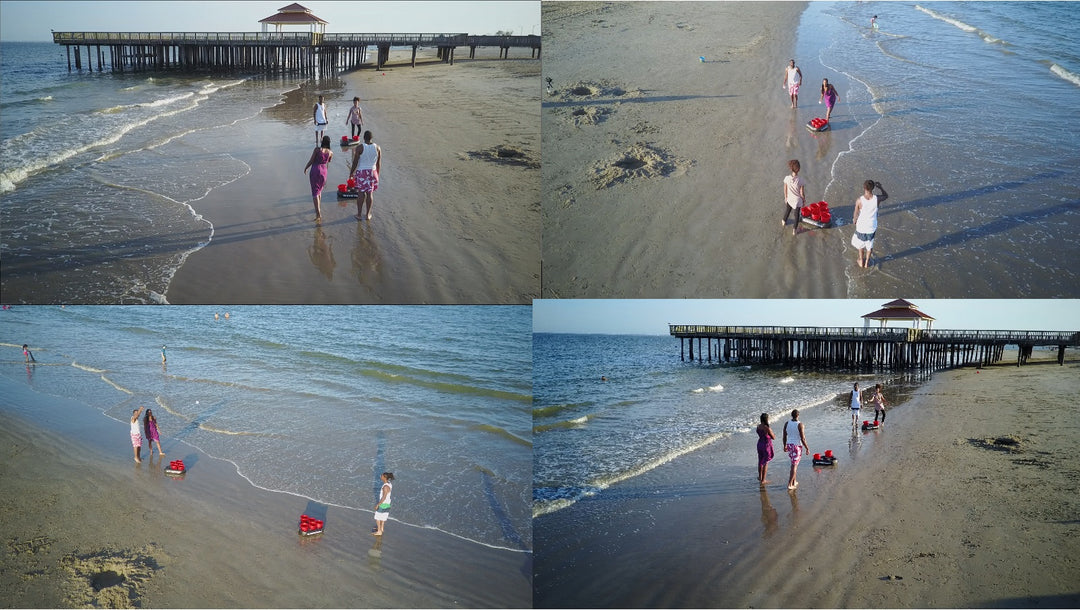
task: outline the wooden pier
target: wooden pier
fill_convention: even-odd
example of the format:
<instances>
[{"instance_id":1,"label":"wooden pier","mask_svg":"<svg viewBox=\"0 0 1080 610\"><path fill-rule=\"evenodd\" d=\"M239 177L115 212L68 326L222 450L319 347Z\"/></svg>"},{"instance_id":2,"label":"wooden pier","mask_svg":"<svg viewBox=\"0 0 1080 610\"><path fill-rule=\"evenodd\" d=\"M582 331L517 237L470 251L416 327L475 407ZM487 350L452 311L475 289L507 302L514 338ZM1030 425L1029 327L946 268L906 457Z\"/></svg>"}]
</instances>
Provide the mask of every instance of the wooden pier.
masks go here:
<instances>
[{"instance_id":1,"label":"wooden pier","mask_svg":"<svg viewBox=\"0 0 1080 610\"><path fill-rule=\"evenodd\" d=\"M1038 331L982 331L844 327L772 327L669 325L670 335L680 338L680 357L685 361L688 346L690 361L695 359L694 343L696 339L698 362L735 362L856 369L924 369L937 370L971 364L983 366L1000 361L1006 345L1017 345L1019 349L1017 367L1026 361L1035 346L1058 347L1058 363L1063 364L1066 347L1080 347L1080 332Z\"/></svg>"},{"instance_id":2,"label":"wooden pier","mask_svg":"<svg viewBox=\"0 0 1080 610\"><path fill-rule=\"evenodd\" d=\"M531 58L540 59L541 36L480 36L465 34L327 34L312 32L53 32L53 42L65 46L67 52L68 70L72 70L72 55L75 70L83 70L82 48L86 47L86 70L104 71L106 63L112 71L166 70L170 69L220 71L272 71L330 75L344 70L357 69L368 63L378 71L388 63L391 47L409 47L413 50L410 65L415 67L417 50L424 47L437 49L437 58L452 65L457 47L468 47L472 59L478 47L499 47L501 59L509 58L510 48L529 48ZM375 51L369 62L369 52L373 47Z\"/></svg>"}]
</instances>

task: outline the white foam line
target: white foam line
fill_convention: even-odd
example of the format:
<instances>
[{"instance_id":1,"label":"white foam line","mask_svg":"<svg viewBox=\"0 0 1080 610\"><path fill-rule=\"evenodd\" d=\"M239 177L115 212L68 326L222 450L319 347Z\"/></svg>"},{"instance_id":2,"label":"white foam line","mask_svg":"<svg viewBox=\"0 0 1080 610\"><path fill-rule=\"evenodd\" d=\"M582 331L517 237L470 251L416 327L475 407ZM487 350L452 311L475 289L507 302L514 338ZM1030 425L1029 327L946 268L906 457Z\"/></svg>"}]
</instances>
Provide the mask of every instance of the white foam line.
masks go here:
<instances>
[{"instance_id":1,"label":"white foam line","mask_svg":"<svg viewBox=\"0 0 1080 610\"><path fill-rule=\"evenodd\" d=\"M1071 72L1055 63L1050 66L1050 71L1061 78L1075 85L1080 86L1080 75Z\"/></svg>"},{"instance_id":2,"label":"white foam line","mask_svg":"<svg viewBox=\"0 0 1080 610\"><path fill-rule=\"evenodd\" d=\"M234 461L214 455L184 440L178 440L177 442L184 444L200 452L213 459L217 459L233 465L237 474L243 478L255 488L274 493L280 493L304 499L333 507L360 512L374 513L374 511L320 500L303 494L261 486L255 483L241 471L239 466ZM402 525L419 529L433 530L458 539L493 549L526 554L532 554L531 550L514 548L491 544L469 538L465 536L444 530L434 526L412 524L391 517L389 521L394 521ZM119 423L128 423L127 421L116 418L101 410L102 415Z\"/></svg>"},{"instance_id":3,"label":"white foam line","mask_svg":"<svg viewBox=\"0 0 1080 610\"><path fill-rule=\"evenodd\" d=\"M830 179L823 192L827 192L832 185L837 179L835 169L837 164L844 155L854 152L854 146L857 141L884 118L884 114L873 101L874 95L872 90L869 84L856 77L851 74L835 68L827 64L822 57L823 52L819 52L818 60L823 66L836 72L843 74L849 78L863 85L871 99L871 106L878 115L877 119L856 136L849 141L847 150L841 151L836 157L830 167ZM846 294L849 298L853 290L854 277L847 273L847 289ZM841 238L841 245L846 244Z\"/></svg>"},{"instance_id":4,"label":"white foam line","mask_svg":"<svg viewBox=\"0 0 1080 610\"><path fill-rule=\"evenodd\" d=\"M213 458L227 462L233 465L237 473L254 487L266 491L284 494L305 499L314 502L343 509L374 514L373 510L359 508L321 500L300 493L266 487L256 484L242 472L238 464L229 459L215 456L185 441L181 441ZM519 549L486 543L441 529L435 526L411 524L394 518L389 519L402 525L419 529L433 530L458 539L477 544L493 549L521 553L532 554L531 550Z\"/></svg>"}]
</instances>

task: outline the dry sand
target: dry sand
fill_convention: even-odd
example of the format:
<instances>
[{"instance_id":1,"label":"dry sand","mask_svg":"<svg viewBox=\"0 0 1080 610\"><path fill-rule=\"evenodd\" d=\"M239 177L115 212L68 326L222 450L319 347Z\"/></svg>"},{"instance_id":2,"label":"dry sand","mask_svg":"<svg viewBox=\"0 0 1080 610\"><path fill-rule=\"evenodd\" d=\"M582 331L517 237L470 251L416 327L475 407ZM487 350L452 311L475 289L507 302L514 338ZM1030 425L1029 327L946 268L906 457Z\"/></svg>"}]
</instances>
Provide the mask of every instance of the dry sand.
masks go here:
<instances>
[{"instance_id":1,"label":"dry sand","mask_svg":"<svg viewBox=\"0 0 1080 610\"><path fill-rule=\"evenodd\" d=\"M838 260L825 232L811 229L795 237L778 225L784 209L780 194L788 158L803 158L810 202L821 198L829 163L805 163L822 155L817 143L795 119L780 83L795 44L795 34L805 2L636 2L632 3L544 3L544 78L552 78L554 92L544 94L541 114L543 150L543 298L843 297L845 261ZM801 279L799 271L811 261L820 261L812 284ZM814 92L803 90L804 106Z\"/></svg>"},{"instance_id":2,"label":"dry sand","mask_svg":"<svg viewBox=\"0 0 1080 610\"><path fill-rule=\"evenodd\" d=\"M453 66L437 62L354 71L336 80L290 93L283 104L238 127L236 155L253 168L247 176L215 191L196 208L216 226L211 245L193 254L175 276L166 295L170 303L347 304L380 303L528 304L539 293L540 255L539 60L529 58L528 50L512 50L509 59L498 60L498 49L478 49L476 60L456 59ZM356 222L356 199L338 200L335 186L346 181L348 155L336 143L347 131L344 120L353 95L361 97L365 124L383 150L382 173L371 221ZM327 95L330 124L326 134L336 141L322 204L324 221L316 226L307 177L302 171L314 144L310 110L318 93Z\"/></svg>"},{"instance_id":3,"label":"dry sand","mask_svg":"<svg viewBox=\"0 0 1080 610\"><path fill-rule=\"evenodd\" d=\"M371 535L372 512L346 510L298 497L256 489L236 473L235 467L168 438L161 441L167 456L134 463L125 425L80 404L38 394L22 383L0 380L5 401L0 411L0 561L0 607L525 607L531 605L530 555L495 550L431 530L408 527L391 520L382 541ZM300 539L296 523L303 512L324 518L327 532L312 539ZM162 465L181 458L190 470L181 480L165 476Z\"/></svg>"},{"instance_id":4,"label":"dry sand","mask_svg":"<svg viewBox=\"0 0 1080 610\"><path fill-rule=\"evenodd\" d=\"M770 483L762 493L755 482L754 440L749 434L733 443L719 443L613 487L591 499L534 520L536 607L1079 607L1080 596L1080 466L1074 456L1079 427L1075 413L1080 362L1073 351L1061 368L1046 351L1035 353L1043 361L1017 368L1007 352L1004 364L941 372L891 411L883 430L850 433L843 404L807 410L803 417L812 453L832 448L841 461L835 468L815 468L805 461L799 467L799 488L792 494L786 490L787 457L780 452L770 466Z\"/></svg>"}]
</instances>

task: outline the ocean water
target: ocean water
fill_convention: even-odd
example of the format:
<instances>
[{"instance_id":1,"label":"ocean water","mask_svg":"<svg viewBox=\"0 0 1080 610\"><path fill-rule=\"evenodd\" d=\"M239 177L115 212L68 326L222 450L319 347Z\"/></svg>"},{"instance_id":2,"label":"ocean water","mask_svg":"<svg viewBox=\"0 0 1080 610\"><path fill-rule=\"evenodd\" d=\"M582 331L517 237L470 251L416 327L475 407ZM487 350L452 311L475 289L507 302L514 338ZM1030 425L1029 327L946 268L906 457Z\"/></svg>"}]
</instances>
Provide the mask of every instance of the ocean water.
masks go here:
<instances>
[{"instance_id":1,"label":"ocean water","mask_svg":"<svg viewBox=\"0 0 1080 610\"><path fill-rule=\"evenodd\" d=\"M78 280L35 286L34 302L125 303L163 302L168 283L187 257L213 239L214 227L197 211L198 203L213 190L243 177L252 168L232 154L238 127L260 115L289 119L271 110L310 79L296 76L162 72L124 72L77 70L68 72L64 47L51 43L1 43L0 49L0 252L7 272L29 277L42 271L78 273ZM25 300L9 283L0 279L7 303ZM333 92L336 79L324 79L318 86Z\"/></svg>"},{"instance_id":2,"label":"ocean water","mask_svg":"<svg viewBox=\"0 0 1080 610\"><path fill-rule=\"evenodd\" d=\"M162 447L186 444L233 463L240 474L256 487L292 494L332 506L371 511L384 470L396 474L394 520L412 526L436 529L479 544L522 552L531 551L531 311L525 306L367 306L363 307L247 306L216 310L210 307L32 306L0 312L0 373L41 393L72 398L121 423L140 405L152 408L162 430ZM25 367L20 345L29 343L38 365ZM168 363L161 365L161 345L166 345Z\"/></svg>"},{"instance_id":3,"label":"ocean water","mask_svg":"<svg viewBox=\"0 0 1080 610\"><path fill-rule=\"evenodd\" d=\"M811 2L802 17L795 52L805 77L800 112L824 114L816 102L822 77L836 84L842 99L833 114L833 130L819 139L833 161L824 198L844 210L835 217L847 223L864 179L881 181L891 197L882 207L875 255L881 264L872 275L855 268L848 281L847 296L861 297L898 287L919 286L928 296L973 297L1076 297L1080 286L1080 270L1067 263L1080 255L1080 147L1075 146L1080 137L1080 31L1076 27L1076 5L1066 2ZM850 256L850 230L837 232L837 249ZM869 29L873 15L878 15L878 30Z\"/></svg>"},{"instance_id":4,"label":"ocean water","mask_svg":"<svg viewBox=\"0 0 1080 610\"><path fill-rule=\"evenodd\" d=\"M841 423L850 405L843 401L853 382L887 384L889 395L916 382L908 375L863 372L819 371L772 366L686 362L680 359L680 340L668 336L535 334L533 338L533 410L534 482L532 511L534 517L566 508L581 499L602 493L615 483L646 474L665 463L729 438L749 448L757 441L754 432L761 413L768 413L775 433L792 409L798 408L812 418L825 410Z\"/></svg>"}]
</instances>

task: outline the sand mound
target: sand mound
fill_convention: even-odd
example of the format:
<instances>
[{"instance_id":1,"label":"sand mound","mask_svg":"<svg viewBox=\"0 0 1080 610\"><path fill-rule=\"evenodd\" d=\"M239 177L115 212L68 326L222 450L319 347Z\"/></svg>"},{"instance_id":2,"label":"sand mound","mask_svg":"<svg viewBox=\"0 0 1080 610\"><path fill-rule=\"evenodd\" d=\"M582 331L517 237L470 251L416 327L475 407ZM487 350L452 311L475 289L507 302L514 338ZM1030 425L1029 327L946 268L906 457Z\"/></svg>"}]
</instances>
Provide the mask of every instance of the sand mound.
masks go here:
<instances>
[{"instance_id":1,"label":"sand mound","mask_svg":"<svg viewBox=\"0 0 1080 610\"><path fill-rule=\"evenodd\" d=\"M650 179L681 174L691 163L676 158L665 150L654 147L646 143L639 142L609 160L597 162L593 165L591 178L597 189L606 188L633 179Z\"/></svg>"},{"instance_id":2,"label":"sand mound","mask_svg":"<svg viewBox=\"0 0 1080 610\"><path fill-rule=\"evenodd\" d=\"M611 112L610 109L602 107L581 107L573 109L570 113L570 117L574 125L578 126L583 125L590 125L597 124L604 121Z\"/></svg>"},{"instance_id":3,"label":"sand mound","mask_svg":"<svg viewBox=\"0 0 1080 610\"><path fill-rule=\"evenodd\" d=\"M75 607L126 608L137 608L143 606L144 585L160 567L156 557L156 549L152 546L137 550L104 549L88 554L73 553L62 558L59 564L71 574L64 600Z\"/></svg>"},{"instance_id":4,"label":"sand mound","mask_svg":"<svg viewBox=\"0 0 1080 610\"><path fill-rule=\"evenodd\" d=\"M640 89L628 90L617 83L607 80L597 81L580 81L559 89L555 94L564 102L585 101L601 101L597 98L604 98L604 101L618 102L622 99L640 97L644 94Z\"/></svg>"}]
</instances>

